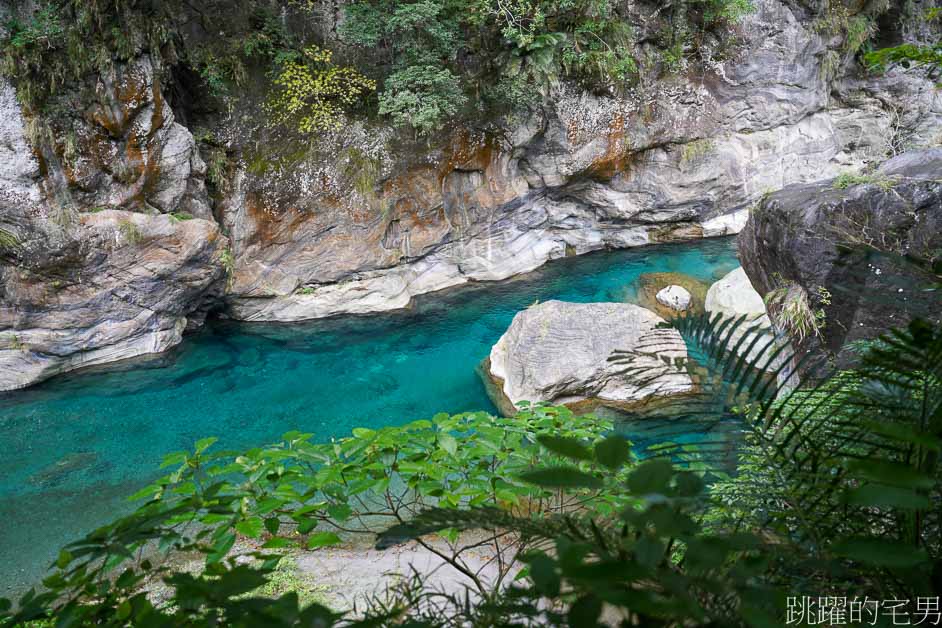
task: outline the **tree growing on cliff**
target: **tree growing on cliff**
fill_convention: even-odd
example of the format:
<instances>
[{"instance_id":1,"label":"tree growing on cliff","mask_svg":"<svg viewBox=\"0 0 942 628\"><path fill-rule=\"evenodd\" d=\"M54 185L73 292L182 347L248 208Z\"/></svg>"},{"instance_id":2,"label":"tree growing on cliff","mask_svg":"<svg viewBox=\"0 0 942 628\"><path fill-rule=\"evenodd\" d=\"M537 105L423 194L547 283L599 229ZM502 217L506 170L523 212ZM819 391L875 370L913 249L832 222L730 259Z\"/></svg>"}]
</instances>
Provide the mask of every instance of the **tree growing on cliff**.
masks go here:
<instances>
[{"instance_id":1,"label":"tree growing on cliff","mask_svg":"<svg viewBox=\"0 0 942 628\"><path fill-rule=\"evenodd\" d=\"M377 83L350 67L340 67L332 63L332 52L317 46L308 46L299 54L283 59L273 81L275 90L267 105L274 123L289 125L305 134L338 129L342 126L344 113L354 106L375 89Z\"/></svg>"}]
</instances>

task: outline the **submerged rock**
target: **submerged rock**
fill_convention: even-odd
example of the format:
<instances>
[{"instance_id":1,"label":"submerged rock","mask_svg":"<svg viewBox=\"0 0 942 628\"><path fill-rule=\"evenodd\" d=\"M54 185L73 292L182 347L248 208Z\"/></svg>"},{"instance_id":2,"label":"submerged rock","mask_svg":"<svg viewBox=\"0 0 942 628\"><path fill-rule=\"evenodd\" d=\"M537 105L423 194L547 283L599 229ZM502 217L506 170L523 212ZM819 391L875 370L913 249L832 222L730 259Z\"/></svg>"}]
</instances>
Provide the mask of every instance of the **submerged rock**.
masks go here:
<instances>
[{"instance_id":1,"label":"submerged rock","mask_svg":"<svg viewBox=\"0 0 942 628\"><path fill-rule=\"evenodd\" d=\"M663 320L652 312L636 305L620 303L575 303L549 301L531 307L517 314L509 328L492 349L484 370L496 387L502 412L509 414L524 401L573 405L587 409L599 405L625 409L653 399L692 392L693 384L686 371L674 362L687 356L686 346L677 330L657 327ZM616 351L634 352L627 361L616 363L609 361Z\"/></svg>"},{"instance_id":2,"label":"submerged rock","mask_svg":"<svg viewBox=\"0 0 942 628\"><path fill-rule=\"evenodd\" d=\"M813 184L790 186L768 196L752 213L739 242L740 259L757 291L790 308L772 307L773 319L791 335L799 352L816 351L841 367L853 362L855 356L846 345L850 342L874 337L892 327L904 326L916 316L942 324L942 299L937 291L925 289L939 282L929 268L942 250L942 148L904 154L887 161L871 175L842 177Z\"/></svg>"},{"instance_id":3,"label":"submerged rock","mask_svg":"<svg viewBox=\"0 0 942 628\"><path fill-rule=\"evenodd\" d=\"M705 282L685 274L676 272L658 272L654 273L644 273L639 276L635 284L636 298L639 305L654 312L664 318L669 319L675 316L681 311L662 301L660 297L667 298L667 293L660 295L669 288L674 288L671 294L681 296L679 303L683 302L682 294L678 290L683 290L686 294L688 299L683 311L687 314L695 314L703 312L704 301L709 285Z\"/></svg>"},{"instance_id":4,"label":"submerged rock","mask_svg":"<svg viewBox=\"0 0 942 628\"><path fill-rule=\"evenodd\" d=\"M680 286L676 285L670 285L660 290L656 295L656 300L663 305L675 311L680 312L686 311L691 306L691 295L687 290Z\"/></svg>"}]
</instances>

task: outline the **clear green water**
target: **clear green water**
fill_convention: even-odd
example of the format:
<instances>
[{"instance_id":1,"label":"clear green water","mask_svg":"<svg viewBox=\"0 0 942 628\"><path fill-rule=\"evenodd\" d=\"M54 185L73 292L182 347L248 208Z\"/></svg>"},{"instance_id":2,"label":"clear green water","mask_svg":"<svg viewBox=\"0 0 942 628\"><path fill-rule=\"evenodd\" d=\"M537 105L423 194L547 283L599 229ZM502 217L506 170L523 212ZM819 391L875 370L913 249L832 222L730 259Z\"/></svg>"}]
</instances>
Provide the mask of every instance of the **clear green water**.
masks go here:
<instances>
[{"instance_id":1,"label":"clear green water","mask_svg":"<svg viewBox=\"0 0 942 628\"><path fill-rule=\"evenodd\" d=\"M467 286L420 298L413 309L365 317L349 317L294 325L213 323L158 360L136 361L119 370L79 373L0 398L0 598L34 582L56 555L57 548L130 507L124 499L153 476L164 453L188 447L200 437L220 436L220 447L244 447L270 442L292 428L315 433L320 440L348 434L353 427L403 423L442 411L494 410L475 369L518 312L537 300L557 299L582 302L634 300L633 282L644 272L679 272L712 281L738 266L733 238L594 254L555 261L532 273L508 281ZM669 426L670 433L696 439L695 428ZM641 439L653 426L626 426L626 430Z\"/></svg>"}]
</instances>

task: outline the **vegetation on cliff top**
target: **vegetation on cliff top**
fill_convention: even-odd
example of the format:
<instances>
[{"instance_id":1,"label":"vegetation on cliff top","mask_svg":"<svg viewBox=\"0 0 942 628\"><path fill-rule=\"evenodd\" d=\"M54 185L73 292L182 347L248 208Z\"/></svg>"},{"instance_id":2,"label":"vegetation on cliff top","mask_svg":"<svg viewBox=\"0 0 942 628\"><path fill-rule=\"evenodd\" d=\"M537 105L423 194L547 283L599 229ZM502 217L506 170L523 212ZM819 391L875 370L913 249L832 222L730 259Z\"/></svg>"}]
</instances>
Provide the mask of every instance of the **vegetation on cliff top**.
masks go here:
<instances>
[{"instance_id":1,"label":"vegetation on cliff top","mask_svg":"<svg viewBox=\"0 0 942 628\"><path fill-rule=\"evenodd\" d=\"M23 102L35 112L54 113L56 90L144 53L162 61L165 68L184 66L197 73L209 95L230 96L254 74L267 74L275 93L271 109L275 123L288 123L304 134L336 125L344 112L362 109L388 115L394 122L426 133L440 128L452 118L534 103L561 79L578 81L588 88L616 93L630 87L648 58L641 58L633 26L640 17L630 15L630 7L615 0L365 0L345 5L342 18L324 15L317 4L293 1L259 0L237 6L223 0L210 1L196 7L181 0L124 0L117 2L46 0L30 13L30 3L17 3L5 25L0 70L15 82ZM675 3L663 17L655 6L648 12L661 29L651 41L674 61L696 55L706 32L717 32L723 40L729 29L751 6L747 0L687 0ZM332 49L340 62L333 65ZM370 97L378 85L378 97Z\"/></svg>"},{"instance_id":2,"label":"vegetation on cliff top","mask_svg":"<svg viewBox=\"0 0 942 628\"><path fill-rule=\"evenodd\" d=\"M349 113L376 113L419 133L432 133L456 117L468 119L536 104L561 80L573 81L590 90L623 94L645 74L680 71L706 47L711 62L723 57L723 47L735 42L735 24L754 7L749 0L681 0L662 7L607 0L361 0L343 5L341 14L327 13L316 3L293 0L256 0L238 5L226 0L212 0L197 7L182 0L122 0L118 2L46 0L37 5L17 1L4 27L0 71L16 83L19 95L29 109L47 116L56 114L56 90L144 53L162 61L163 68L187 68L199 76L208 98L234 98L252 77L267 76L270 121L307 134L337 127ZM822 32L842 37L844 54L863 54L871 68L881 69L892 63L940 64L939 46L906 44L875 51L868 43L877 32L877 18L887 10L887 2L877 2L856 13L841 0L825 2L815 22ZM930 11L925 19L936 20L939 14Z\"/></svg>"}]
</instances>

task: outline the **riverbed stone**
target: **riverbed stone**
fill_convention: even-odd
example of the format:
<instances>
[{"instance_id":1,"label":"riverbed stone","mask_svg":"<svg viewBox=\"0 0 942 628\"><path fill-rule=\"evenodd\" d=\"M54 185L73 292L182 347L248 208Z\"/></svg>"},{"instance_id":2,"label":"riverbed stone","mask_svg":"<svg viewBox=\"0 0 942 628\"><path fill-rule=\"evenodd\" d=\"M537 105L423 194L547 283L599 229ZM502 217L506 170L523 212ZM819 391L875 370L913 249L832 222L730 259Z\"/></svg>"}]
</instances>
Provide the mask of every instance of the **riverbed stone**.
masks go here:
<instances>
[{"instance_id":1,"label":"riverbed stone","mask_svg":"<svg viewBox=\"0 0 942 628\"><path fill-rule=\"evenodd\" d=\"M770 324L762 297L753 287L743 267L738 267L711 285L706 295L705 306L706 311L711 314L719 314L726 317L737 318L745 315L749 321L756 321L767 328Z\"/></svg>"},{"instance_id":2,"label":"riverbed stone","mask_svg":"<svg viewBox=\"0 0 942 628\"><path fill-rule=\"evenodd\" d=\"M523 402L550 402L587 410L598 405L626 409L646 401L692 392L693 384L685 369L676 362L687 357L686 345L675 329L658 327L665 322L654 313L639 306L625 303L572 303L554 300L534 305L517 314L508 329L492 348L485 370L500 393L502 411L509 413ZM608 359L620 351L631 352L625 362L614 363Z\"/></svg>"},{"instance_id":3,"label":"riverbed stone","mask_svg":"<svg viewBox=\"0 0 942 628\"><path fill-rule=\"evenodd\" d=\"M691 306L691 296L689 292L681 286L675 285L671 285L662 289L655 295L658 302L674 311L681 312L685 311Z\"/></svg>"},{"instance_id":4,"label":"riverbed stone","mask_svg":"<svg viewBox=\"0 0 942 628\"><path fill-rule=\"evenodd\" d=\"M686 291L691 298L685 310L686 315L702 313L706 294L709 287L708 283L684 273L674 272L655 272L653 273L642 273L626 292L625 300L639 305L654 312L663 318L668 319L678 315L678 311L663 303L657 298L658 294L670 286L677 286Z\"/></svg>"}]
</instances>

